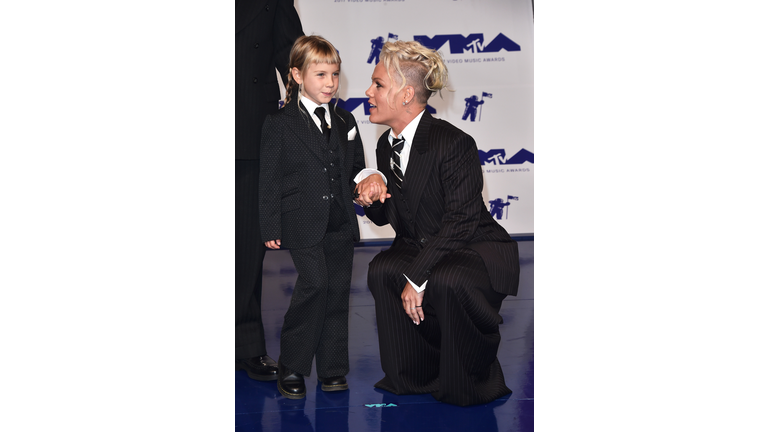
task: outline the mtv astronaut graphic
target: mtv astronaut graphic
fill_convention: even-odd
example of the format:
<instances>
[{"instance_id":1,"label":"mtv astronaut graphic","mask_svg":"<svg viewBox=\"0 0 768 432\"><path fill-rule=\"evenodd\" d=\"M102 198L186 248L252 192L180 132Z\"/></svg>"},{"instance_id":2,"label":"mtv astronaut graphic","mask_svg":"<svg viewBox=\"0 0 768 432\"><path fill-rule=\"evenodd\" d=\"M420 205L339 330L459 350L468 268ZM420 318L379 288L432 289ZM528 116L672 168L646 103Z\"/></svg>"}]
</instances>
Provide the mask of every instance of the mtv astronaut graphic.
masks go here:
<instances>
[{"instance_id":1,"label":"mtv astronaut graphic","mask_svg":"<svg viewBox=\"0 0 768 432\"><path fill-rule=\"evenodd\" d=\"M392 33L388 33L388 37L386 41L384 39L382 36L376 38L371 40L372 45L371 47L371 51L368 58L367 63L371 65L372 61L374 65L378 64L381 50L385 42L399 40L398 39L398 35Z\"/></svg>"},{"instance_id":2,"label":"mtv astronaut graphic","mask_svg":"<svg viewBox=\"0 0 768 432\"><path fill-rule=\"evenodd\" d=\"M505 212L506 214L505 219L508 219L508 210L504 212L505 207L509 207L511 199L518 202L519 198L515 196L508 195L505 203L502 198L497 198L493 200L489 201L490 207L489 213L498 220L501 220Z\"/></svg>"},{"instance_id":3,"label":"mtv astronaut graphic","mask_svg":"<svg viewBox=\"0 0 768 432\"><path fill-rule=\"evenodd\" d=\"M484 104L484 97L492 98L492 93L482 92L481 100L478 100L477 96L473 94L470 98L465 98L465 110L461 120L467 120L469 117L471 122L474 122L476 117L478 113L478 106L480 113L478 120L481 120L482 112L482 106L480 106Z\"/></svg>"}]
</instances>

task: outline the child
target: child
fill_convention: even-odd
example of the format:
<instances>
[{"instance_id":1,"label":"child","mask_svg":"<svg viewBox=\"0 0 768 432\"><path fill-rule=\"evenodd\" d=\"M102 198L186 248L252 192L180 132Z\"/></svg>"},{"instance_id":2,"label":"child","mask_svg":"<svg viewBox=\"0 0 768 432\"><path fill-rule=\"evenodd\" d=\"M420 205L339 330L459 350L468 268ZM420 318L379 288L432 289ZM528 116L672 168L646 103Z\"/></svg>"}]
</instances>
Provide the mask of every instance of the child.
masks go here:
<instances>
[{"instance_id":1,"label":"child","mask_svg":"<svg viewBox=\"0 0 768 432\"><path fill-rule=\"evenodd\" d=\"M341 59L331 43L319 36L301 36L295 42L290 54L286 103L283 109L266 119L262 133L259 187L259 205L262 239L270 249L289 249L298 274L289 309L285 315L281 335L281 353L278 363L278 389L286 398L301 399L306 395L304 376L310 375L313 356L323 391L348 390L345 376L349 371L348 346L348 311L353 250L353 243L359 239L357 220L353 205L354 178L365 166L362 144L354 115L330 102L338 90Z\"/></svg>"}]
</instances>

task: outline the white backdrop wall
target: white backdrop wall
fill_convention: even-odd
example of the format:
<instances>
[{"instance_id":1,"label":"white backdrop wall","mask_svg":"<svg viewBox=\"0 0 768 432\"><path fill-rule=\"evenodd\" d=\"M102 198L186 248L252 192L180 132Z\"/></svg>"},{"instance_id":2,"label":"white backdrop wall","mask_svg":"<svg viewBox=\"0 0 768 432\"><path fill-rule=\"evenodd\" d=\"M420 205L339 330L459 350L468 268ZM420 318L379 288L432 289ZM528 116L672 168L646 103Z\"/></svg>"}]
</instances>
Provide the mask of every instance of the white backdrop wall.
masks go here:
<instances>
[{"instance_id":1,"label":"white backdrop wall","mask_svg":"<svg viewBox=\"0 0 768 432\"><path fill-rule=\"evenodd\" d=\"M512 235L533 234L534 189L533 90L533 17L530 0L294 0L306 34L322 35L337 47L342 60L339 105L354 113L365 148L367 167L375 167L375 149L378 137L389 128L369 122L366 92L372 72L378 60L378 52L382 43L389 40L416 40L441 52L448 66L450 90L435 95L428 101L428 108L434 116L444 119L472 136L476 141L484 173L485 186L483 196L487 206L499 223ZM357 207L362 240L393 238L395 233L389 226L377 227L364 216L361 208Z\"/></svg>"}]
</instances>

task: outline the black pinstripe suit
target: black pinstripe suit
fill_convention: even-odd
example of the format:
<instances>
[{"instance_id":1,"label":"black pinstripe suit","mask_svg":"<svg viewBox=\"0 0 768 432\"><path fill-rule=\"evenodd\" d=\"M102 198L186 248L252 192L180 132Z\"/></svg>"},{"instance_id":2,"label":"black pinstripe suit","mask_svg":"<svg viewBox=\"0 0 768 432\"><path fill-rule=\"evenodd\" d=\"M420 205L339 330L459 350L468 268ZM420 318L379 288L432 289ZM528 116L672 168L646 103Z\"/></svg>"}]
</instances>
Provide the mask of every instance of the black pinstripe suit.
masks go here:
<instances>
[{"instance_id":1,"label":"black pinstripe suit","mask_svg":"<svg viewBox=\"0 0 768 432\"><path fill-rule=\"evenodd\" d=\"M275 71L276 67L285 80L288 72L289 53L295 39L304 33L292 0L238 0L236 4L235 73L235 140L236 160L235 228L236 264L235 311L236 325L235 336L237 361L267 354L261 312L262 274L262 263L266 249L261 240L258 214L259 166L259 157L262 125L266 116L277 111L280 97L280 90Z\"/></svg>"},{"instance_id":2,"label":"black pinstripe suit","mask_svg":"<svg viewBox=\"0 0 768 432\"><path fill-rule=\"evenodd\" d=\"M287 367L306 376L310 374L312 360L315 355L318 377L325 378L347 375L349 370L348 347L348 310L353 251L353 242L360 238L352 199L353 179L365 166L362 142L357 130L355 117L350 113L329 103L332 124L329 144L305 109L300 108L296 91L291 101L278 113L268 117L263 127L260 185L260 212L263 241L281 239L281 248L290 250L298 275L281 334L281 361ZM349 132L353 129L355 136L349 141Z\"/></svg>"},{"instance_id":3,"label":"black pinstripe suit","mask_svg":"<svg viewBox=\"0 0 768 432\"><path fill-rule=\"evenodd\" d=\"M502 371L496 355L500 340L498 328L501 318L498 312L505 295L516 295L519 278L518 246L488 212L482 196L483 179L477 148L472 138L452 125L425 112L415 132L401 193L396 187L390 188L391 198L383 204L377 203L366 209L367 216L378 225L390 224L397 234L392 247L376 256L370 265L368 276L369 287L375 299L382 367L386 375L376 386L397 394L431 393L438 400L462 406L485 403L511 392L505 385ZM406 284L405 274L418 286L429 280L423 300L424 321L416 327L405 313L400 296ZM377 147L377 168L388 176L388 184L394 185L389 163L391 150L386 131L379 140Z\"/></svg>"}]
</instances>

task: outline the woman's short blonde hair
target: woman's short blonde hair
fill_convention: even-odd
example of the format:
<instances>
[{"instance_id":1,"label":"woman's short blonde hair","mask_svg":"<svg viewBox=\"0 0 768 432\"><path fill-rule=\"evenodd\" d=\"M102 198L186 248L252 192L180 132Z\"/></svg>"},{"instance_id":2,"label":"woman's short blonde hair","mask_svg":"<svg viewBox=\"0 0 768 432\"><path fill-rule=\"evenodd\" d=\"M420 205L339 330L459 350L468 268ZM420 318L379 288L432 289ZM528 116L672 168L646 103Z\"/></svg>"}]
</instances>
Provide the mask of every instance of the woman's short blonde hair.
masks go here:
<instances>
[{"instance_id":1,"label":"woman's short blonde hair","mask_svg":"<svg viewBox=\"0 0 768 432\"><path fill-rule=\"evenodd\" d=\"M400 88L396 91L400 91L408 85L414 86L416 101L425 105L429 99L435 92L447 87L448 70L439 52L425 47L417 41L393 41L384 44L380 54L380 61L383 62L390 80L394 81L392 74L393 69L397 74Z\"/></svg>"}]
</instances>

